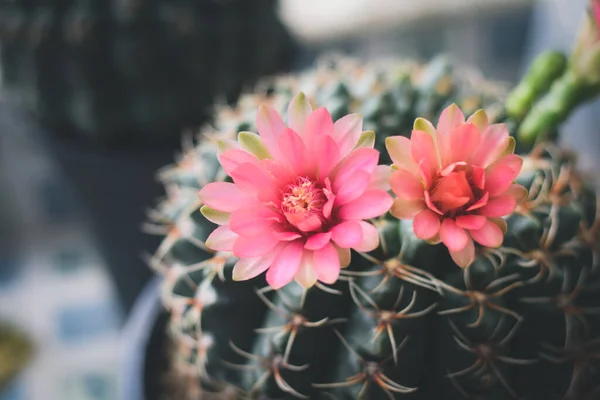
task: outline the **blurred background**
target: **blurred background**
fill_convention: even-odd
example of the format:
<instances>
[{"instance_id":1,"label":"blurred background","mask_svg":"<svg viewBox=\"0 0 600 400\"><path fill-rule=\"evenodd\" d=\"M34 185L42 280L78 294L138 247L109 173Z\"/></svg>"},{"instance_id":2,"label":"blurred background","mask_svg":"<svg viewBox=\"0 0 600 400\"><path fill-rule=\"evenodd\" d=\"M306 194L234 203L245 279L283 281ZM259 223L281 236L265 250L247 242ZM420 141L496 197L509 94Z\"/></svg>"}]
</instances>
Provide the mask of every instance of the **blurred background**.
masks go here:
<instances>
[{"instance_id":1,"label":"blurred background","mask_svg":"<svg viewBox=\"0 0 600 400\"><path fill-rule=\"evenodd\" d=\"M336 51L367 59L388 56L426 60L441 52L477 68L489 79L513 83L523 74L525 65L540 51L551 48L569 49L584 11L584 0L91 0L0 0L0 400L119 400L119 368L125 356L121 349L121 330L142 288L153 275L143 258L157 247L159 238L141 232L146 212L164 192L154 179L155 170L173 161L181 146L181 133L209 122L213 103L235 102L240 92L250 91L260 77L309 67L320 54ZM600 167L595 155L600 147L600 135L591 134L600 127L600 104L596 102L582 108L566 125L566 144L579 150L585 168Z\"/></svg>"}]
</instances>

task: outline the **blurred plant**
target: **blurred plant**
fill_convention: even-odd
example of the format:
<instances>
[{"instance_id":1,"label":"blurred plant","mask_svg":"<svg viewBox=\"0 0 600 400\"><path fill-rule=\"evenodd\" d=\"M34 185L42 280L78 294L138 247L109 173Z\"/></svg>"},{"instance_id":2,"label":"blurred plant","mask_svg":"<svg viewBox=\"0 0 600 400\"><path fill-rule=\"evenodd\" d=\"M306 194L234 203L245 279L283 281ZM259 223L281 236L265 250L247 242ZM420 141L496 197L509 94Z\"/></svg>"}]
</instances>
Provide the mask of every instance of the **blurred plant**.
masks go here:
<instances>
[{"instance_id":1,"label":"blurred plant","mask_svg":"<svg viewBox=\"0 0 600 400\"><path fill-rule=\"evenodd\" d=\"M10 325L4 323L0 323L0 393L19 372L24 369L31 359L33 352L33 345L23 332Z\"/></svg>"}]
</instances>

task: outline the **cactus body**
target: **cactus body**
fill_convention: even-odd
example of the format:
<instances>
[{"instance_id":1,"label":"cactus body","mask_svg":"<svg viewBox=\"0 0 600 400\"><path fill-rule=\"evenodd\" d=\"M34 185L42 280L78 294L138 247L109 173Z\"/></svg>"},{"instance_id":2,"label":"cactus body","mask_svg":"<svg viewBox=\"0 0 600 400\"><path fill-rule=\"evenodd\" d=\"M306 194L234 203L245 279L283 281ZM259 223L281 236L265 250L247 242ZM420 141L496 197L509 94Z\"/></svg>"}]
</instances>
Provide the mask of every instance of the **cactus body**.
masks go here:
<instances>
[{"instance_id":1,"label":"cactus body","mask_svg":"<svg viewBox=\"0 0 600 400\"><path fill-rule=\"evenodd\" d=\"M354 254L341 279L331 286L319 284L306 291L294 282L277 291L269 290L262 277L237 283L230 279L235 258L230 253L213 253L203 243L215 226L201 215L197 191L208 182L227 179L215 158L220 141L233 139L238 131L255 130L254 119L258 104L268 102L280 111L300 89L316 104L327 107L335 119L352 112L362 113L366 128L377 132L376 148L382 150L385 137L394 134L410 134L414 118L422 116L435 120L445 105L455 102L468 114L480 108L500 111L501 89L469 74L456 72L441 59L426 66L394 62L365 66L351 60L332 59L301 75L276 78L265 83L263 92L242 96L237 107L218 109L213 127L203 129L201 144L188 143L180 160L159 174L169 194L151 215L153 223L165 226L169 233L150 263L164 274L163 301L170 313L169 331L174 344L173 371L178 371L189 398L242 399L541 399L594 399L599 395L600 303L597 255L599 220L595 195L577 174L572 155L552 146L539 146L525 157L525 167L517 180L529 190L528 197L508 219L508 231L502 248L478 251L476 261L463 271L453 263L445 247L428 244L413 236L411 223L385 216L374 221L380 236L380 247L367 254Z\"/></svg>"}]
</instances>

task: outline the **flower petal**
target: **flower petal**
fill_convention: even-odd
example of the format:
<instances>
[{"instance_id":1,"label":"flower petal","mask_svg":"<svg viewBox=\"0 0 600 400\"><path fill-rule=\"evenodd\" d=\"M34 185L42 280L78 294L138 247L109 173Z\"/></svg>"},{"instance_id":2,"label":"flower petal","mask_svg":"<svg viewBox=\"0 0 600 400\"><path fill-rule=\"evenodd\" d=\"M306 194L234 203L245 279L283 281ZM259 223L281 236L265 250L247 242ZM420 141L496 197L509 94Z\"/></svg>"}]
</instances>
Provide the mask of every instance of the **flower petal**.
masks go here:
<instances>
[{"instance_id":1,"label":"flower petal","mask_svg":"<svg viewBox=\"0 0 600 400\"><path fill-rule=\"evenodd\" d=\"M288 106L287 111L287 125L291 128L296 132L302 135L304 130L306 121L308 117L312 112L312 108L309 101L304 93L300 92L291 100Z\"/></svg>"},{"instance_id":2,"label":"flower petal","mask_svg":"<svg viewBox=\"0 0 600 400\"><path fill-rule=\"evenodd\" d=\"M514 180L518 175L521 169L523 162L522 158L520 156L513 154L505 156L489 167L486 171L485 184L485 188L492 197L504 193L512 185Z\"/></svg>"},{"instance_id":3,"label":"flower petal","mask_svg":"<svg viewBox=\"0 0 600 400\"><path fill-rule=\"evenodd\" d=\"M464 124L451 131L449 140L451 149L450 159L447 161L451 163L469 160L473 151L477 146L480 140L480 134L476 127L472 124Z\"/></svg>"},{"instance_id":4,"label":"flower petal","mask_svg":"<svg viewBox=\"0 0 600 400\"><path fill-rule=\"evenodd\" d=\"M393 171L391 167L387 165L377 165L376 169L371 175L371 179L368 188L371 189L379 189L387 191L391 190L389 183L390 178Z\"/></svg>"},{"instance_id":5,"label":"flower petal","mask_svg":"<svg viewBox=\"0 0 600 400\"><path fill-rule=\"evenodd\" d=\"M262 168L254 164L248 163L243 163L234 170L230 174L236 186L244 192L255 193L262 195L266 192L272 192L273 182L272 176Z\"/></svg>"},{"instance_id":6,"label":"flower petal","mask_svg":"<svg viewBox=\"0 0 600 400\"><path fill-rule=\"evenodd\" d=\"M489 122L488 117L486 113L483 109L480 109L475 112L468 118L466 122L475 125L475 127L480 131L478 132L483 132L489 126Z\"/></svg>"},{"instance_id":7,"label":"flower petal","mask_svg":"<svg viewBox=\"0 0 600 400\"><path fill-rule=\"evenodd\" d=\"M486 205L479 210L479 214L488 217L502 217L509 214L513 212L517 205L517 200L511 195L504 195L492 198L491 198Z\"/></svg>"},{"instance_id":8,"label":"flower petal","mask_svg":"<svg viewBox=\"0 0 600 400\"><path fill-rule=\"evenodd\" d=\"M336 282L339 276L341 266L339 254L335 247L330 243L321 249L314 251L313 256L313 261L318 280L327 284L332 284Z\"/></svg>"},{"instance_id":9,"label":"flower petal","mask_svg":"<svg viewBox=\"0 0 600 400\"><path fill-rule=\"evenodd\" d=\"M461 228L456 225L455 221L450 218L445 218L441 224L440 233L440 237L442 241L448 248L450 252L457 252L464 249L470 239L465 229Z\"/></svg>"},{"instance_id":10,"label":"flower petal","mask_svg":"<svg viewBox=\"0 0 600 400\"><path fill-rule=\"evenodd\" d=\"M316 164L318 175L318 177L323 178L327 177L337 165L340 160L340 152L334 139L330 136L321 136L316 138L314 155L315 154L317 162Z\"/></svg>"},{"instance_id":11,"label":"flower petal","mask_svg":"<svg viewBox=\"0 0 600 400\"><path fill-rule=\"evenodd\" d=\"M274 108L263 104L259 107L256 120L256 124L260 136L265 146L273 158L280 158L280 153L278 147L278 138L286 127L280 116Z\"/></svg>"},{"instance_id":12,"label":"flower petal","mask_svg":"<svg viewBox=\"0 0 600 400\"><path fill-rule=\"evenodd\" d=\"M443 110L438 121L437 130L438 149L440 154L442 164L446 165L451 162L452 146L452 140L451 133L460 126L465 124L465 119L464 115L460 109L456 104L452 104Z\"/></svg>"},{"instance_id":13,"label":"flower petal","mask_svg":"<svg viewBox=\"0 0 600 400\"><path fill-rule=\"evenodd\" d=\"M351 202L340 207L338 214L340 219L353 220L371 219L383 215L389 210L392 205L393 201L392 197L385 191L379 190L368 190L361 197Z\"/></svg>"},{"instance_id":14,"label":"flower petal","mask_svg":"<svg viewBox=\"0 0 600 400\"><path fill-rule=\"evenodd\" d=\"M524 200L527 196L528 192L526 188L519 184L512 184L509 188L509 189L503 194L512 196L516 200L518 204L519 203Z\"/></svg>"},{"instance_id":15,"label":"flower petal","mask_svg":"<svg viewBox=\"0 0 600 400\"><path fill-rule=\"evenodd\" d=\"M430 210L426 209L419 212L415 217L413 223L413 227L415 235L420 239L427 240L436 236L440 231L440 218L437 214Z\"/></svg>"},{"instance_id":16,"label":"flower petal","mask_svg":"<svg viewBox=\"0 0 600 400\"><path fill-rule=\"evenodd\" d=\"M305 249L312 250L316 250L320 249L330 242L332 234L331 232L322 232L320 233L316 233L310 236L304 245Z\"/></svg>"},{"instance_id":17,"label":"flower petal","mask_svg":"<svg viewBox=\"0 0 600 400\"><path fill-rule=\"evenodd\" d=\"M407 171L405 170L399 169L393 172L390 179L390 185L392 190L398 197L409 200L424 199L424 188L422 182Z\"/></svg>"},{"instance_id":18,"label":"flower petal","mask_svg":"<svg viewBox=\"0 0 600 400\"><path fill-rule=\"evenodd\" d=\"M507 147L510 143L508 128L503 124L494 124L489 126L483 131L481 133L481 138L470 159L470 163L476 165L486 168L503 155Z\"/></svg>"},{"instance_id":19,"label":"flower petal","mask_svg":"<svg viewBox=\"0 0 600 400\"><path fill-rule=\"evenodd\" d=\"M297 283L301 285L303 288L307 289L313 286L317 281L317 277L316 272L314 267L313 256L313 252L305 251L304 250L300 265L300 266L294 277Z\"/></svg>"},{"instance_id":20,"label":"flower petal","mask_svg":"<svg viewBox=\"0 0 600 400\"><path fill-rule=\"evenodd\" d=\"M201 201L208 206L216 210L226 212L232 212L255 202L254 198L243 192L233 183L225 182L214 182L206 185L200 190L199 195Z\"/></svg>"},{"instance_id":21,"label":"flower petal","mask_svg":"<svg viewBox=\"0 0 600 400\"><path fill-rule=\"evenodd\" d=\"M270 267L273 260L279 253L280 249L277 248L272 251L260 257L246 258L238 260L234 266L232 273L232 280L237 281L242 281L254 278L264 272Z\"/></svg>"},{"instance_id":22,"label":"flower petal","mask_svg":"<svg viewBox=\"0 0 600 400\"><path fill-rule=\"evenodd\" d=\"M223 153L219 156L219 161L225 172L229 175L234 170L242 164L247 163L251 163L256 165L260 164L256 157L252 154L244 150L238 149L233 149L227 151Z\"/></svg>"},{"instance_id":23,"label":"flower petal","mask_svg":"<svg viewBox=\"0 0 600 400\"><path fill-rule=\"evenodd\" d=\"M336 121L334 125L334 133L333 137L335 140L339 149L341 157L345 157L355 146L362 132L363 119L361 115L357 114L349 114Z\"/></svg>"},{"instance_id":24,"label":"flower petal","mask_svg":"<svg viewBox=\"0 0 600 400\"><path fill-rule=\"evenodd\" d=\"M288 284L294 277L299 269L303 254L303 246L301 241L293 241L286 245L275 258L267 272L266 277L267 283L275 290L279 289Z\"/></svg>"},{"instance_id":25,"label":"flower petal","mask_svg":"<svg viewBox=\"0 0 600 400\"><path fill-rule=\"evenodd\" d=\"M475 230L470 230L469 232L472 238L480 244L487 247L491 247L495 248L500 246L502 244L504 236L502 231L500 227L496 224L491 221L486 220L485 224L479 229Z\"/></svg>"},{"instance_id":26,"label":"flower petal","mask_svg":"<svg viewBox=\"0 0 600 400\"><path fill-rule=\"evenodd\" d=\"M365 171L359 170L353 175L353 179L350 179L343 183L343 184L337 192L335 198L334 205L341 205L346 204L356 199L362 195L366 190L369 185L371 177L370 174Z\"/></svg>"},{"instance_id":27,"label":"flower petal","mask_svg":"<svg viewBox=\"0 0 600 400\"><path fill-rule=\"evenodd\" d=\"M203 205L200 209L203 216L208 220L214 223L220 225L224 225L229 223L230 213L223 212L211 208L205 205Z\"/></svg>"},{"instance_id":28,"label":"flower petal","mask_svg":"<svg viewBox=\"0 0 600 400\"><path fill-rule=\"evenodd\" d=\"M417 178L420 174L418 163L414 160L411 154L411 150L410 139L402 136L394 136L392 137L387 137L385 141L386 148L395 166L396 166L400 169L406 170Z\"/></svg>"},{"instance_id":29,"label":"flower petal","mask_svg":"<svg viewBox=\"0 0 600 400\"><path fill-rule=\"evenodd\" d=\"M455 221L457 226L461 228L468 229L479 229L484 225L487 220L486 216L480 215L464 215L456 217Z\"/></svg>"},{"instance_id":30,"label":"flower petal","mask_svg":"<svg viewBox=\"0 0 600 400\"><path fill-rule=\"evenodd\" d=\"M410 146L411 154L414 160L419 164L423 164L424 169L427 173L428 178L434 175L439 168L437 156L437 149L431 135L425 131L413 130L411 135Z\"/></svg>"},{"instance_id":31,"label":"flower petal","mask_svg":"<svg viewBox=\"0 0 600 400\"><path fill-rule=\"evenodd\" d=\"M372 224L365 221L358 221L362 231L362 238L361 242L353 247L354 250L361 252L368 252L372 251L378 247L380 241L379 234L376 228Z\"/></svg>"},{"instance_id":32,"label":"flower petal","mask_svg":"<svg viewBox=\"0 0 600 400\"><path fill-rule=\"evenodd\" d=\"M474 261L475 257L475 249L473 241L469 238L466 244L462 250L454 252L450 251L450 254L455 263L462 268L466 268Z\"/></svg>"},{"instance_id":33,"label":"flower petal","mask_svg":"<svg viewBox=\"0 0 600 400\"><path fill-rule=\"evenodd\" d=\"M362 229L360 225L357 221L347 221L336 225L331 231L332 235L332 240L336 243L338 247L345 248L351 248L361 243L362 239Z\"/></svg>"},{"instance_id":34,"label":"flower petal","mask_svg":"<svg viewBox=\"0 0 600 400\"><path fill-rule=\"evenodd\" d=\"M393 202L390 212L395 218L402 219L411 219L420 211L426 208L425 202L422 200L408 200L400 198L396 198Z\"/></svg>"},{"instance_id":35,"label":"flower petal","mask_svg":"<svg viewBox=\"0 0 600 400\"><path fill-rule=\"evenodd\" d=\"M283 160L289 164L297 175L304 176L308 171L307 152L307 148L303 140L300 135L291 129L286 128L278 139L278 144Z\"/></svg>"},{"instance_id":36,"label":"flower petal","mask_svg":"<svg viewBox=\"0 0 600 400\"><path fill-rule=\"evenodd\" d=\"M237 238L240 237L236 233L232 232L228 225L223 225L216 228L208 237L205 242L205 245L209 248L216 251L231 251Z\"/></svg>"},{"instance_id":37,"label":"flower petal","mask_svg":"<svg viewBox=\"0 0 600 400\"><path fill-rule=\"evenodd\" d=\"M369 148L360 148L349 154L348 157L339 163L333 174L333 190L336 194L341 186L349 180L353 179L354 173L361 170L371 174L376 169L379 158L379 153L377 150Z\"/></svg>"},{"instance_id":38,"label":"flower petal","mask_svg":"<svg viewBox=\"0 0 600 400\"><path fill-rule=\"evenodd\" d=\"M229 225L231 230L236 233L243 236L250 236L258 234L271 226L275 222L281 220L280 216L273 211L264 207L260 206L256 207L237 210L231 213Z\"/></svg>"},{"instance_id":39,"label":"flower petal","mask_svg":"<svg viewBox=\"0 0 600 400\"><path fill-rule=\"evenodd\" d=\"M248 236L238 236L233 246L233 252L236 257L241 258L256 257L264 255L273 249L279 242L275 235L267 230L258 235Z\"/></svg>"},{"instance_id":40,"label":"flower petal","mask_svg":"<svg viewBox=\"0 0 600 400\"><path fill-rule=\"evenodd\" d=\"M340 261L340 267L342 268L346 268L349 266L351 259L351 251L350 249L340 248L334 245L335 248L338 254Z\"/></svg>"},{"instance_id":41,"label":"flower petal","mask_svg":"<svg viewBox=\"0 0 600 400\"><path fill-rule=\"evenodd\" d=\"M307 117L303 134L304 140L308 149L313 149L315 145L315 138L324 135L332 136L334 132L334 125L330 114L326 108L322 107L315 110Z\"/></svg>"}]
</instances>

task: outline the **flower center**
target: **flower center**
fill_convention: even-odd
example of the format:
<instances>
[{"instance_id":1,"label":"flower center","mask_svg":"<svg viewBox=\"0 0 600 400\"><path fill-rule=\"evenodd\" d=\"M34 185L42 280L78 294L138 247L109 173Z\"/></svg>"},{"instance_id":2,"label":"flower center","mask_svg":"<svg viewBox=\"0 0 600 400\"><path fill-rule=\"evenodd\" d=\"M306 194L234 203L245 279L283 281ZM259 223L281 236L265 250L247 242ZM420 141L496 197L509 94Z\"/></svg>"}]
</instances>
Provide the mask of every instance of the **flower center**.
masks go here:
<instances>
[{"instance_id":1,"label":"flower center","mask_svg":"<svg viewBox=\"0 0 600 400\"><path fill-rule=\"evenodd\" d=\"M286 187L282 198L281 209L289 223L290 223L303 232L314 231L320 231L326 220L323 214L323 208L328 199L322 189L316 182L304 177L300 177L295 184L291 184Z\"/></svg>"},{"instance_id":2,"label":"flower center","mask_svg":"<svg viewBox=\"0 0 600 400\"><path fill-rule=\"evenodd\" d=\"M483 187L484 185L483 170L477 172L474 167L468 166L461 163L457 163L443 170L434 181L432 186L429 192L431 201L438 210L445 215L454 217L463 213L471 207L477 207L479 201L485 201Z\"/></svg>"}]
</instances>

